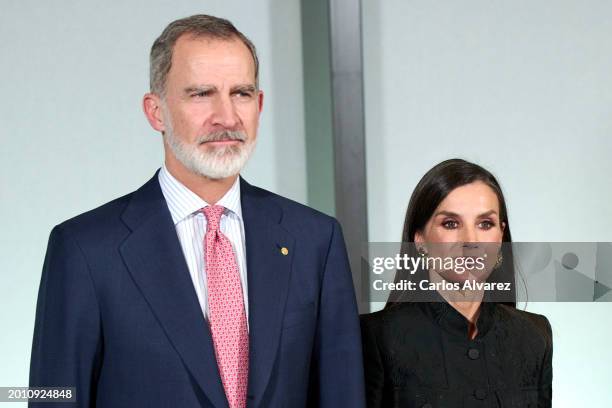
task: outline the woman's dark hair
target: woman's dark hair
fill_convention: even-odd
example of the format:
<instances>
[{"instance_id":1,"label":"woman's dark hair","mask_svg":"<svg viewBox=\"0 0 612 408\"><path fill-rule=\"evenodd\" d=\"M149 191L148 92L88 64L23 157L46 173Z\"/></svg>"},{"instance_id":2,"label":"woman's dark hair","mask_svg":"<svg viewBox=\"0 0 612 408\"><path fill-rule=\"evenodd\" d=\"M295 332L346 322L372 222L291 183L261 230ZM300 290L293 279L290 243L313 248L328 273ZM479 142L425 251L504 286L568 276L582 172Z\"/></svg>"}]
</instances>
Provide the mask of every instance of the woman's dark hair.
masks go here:
<instances>
[{"instance_id":1,"label":"woman's dark hair","mask_svg":"<svg viewBox=\"0 0 612 408\"><path fill-rule=\"evenodd\" d=\"M424 175L415 188L410 199L403 228L401 253L410 256L418 256L414 244L415 234L423 229L434 213L439 204L456 188L479 181L484 183L492 189L498 198L500 223L504 223L502 242L512 242L506 204L501 188L497 180L489 171L478 165L464 160L455 158L444 161L436 165ZM506 282L511 281L512 293L503 298L508 301L501 302L513 307L516 303L514 263L510 245L502 245L502 251L503 261L500 267L495 269L488 278L487 282ZM402 302L416 300L420 291L392 291L385 307L389 307ZM427 270L420 269L410 276L408 272L401 270L397 271L395 281L398 282L405 278L417 282L429 278Z\"/></svg>"}]
</instances>

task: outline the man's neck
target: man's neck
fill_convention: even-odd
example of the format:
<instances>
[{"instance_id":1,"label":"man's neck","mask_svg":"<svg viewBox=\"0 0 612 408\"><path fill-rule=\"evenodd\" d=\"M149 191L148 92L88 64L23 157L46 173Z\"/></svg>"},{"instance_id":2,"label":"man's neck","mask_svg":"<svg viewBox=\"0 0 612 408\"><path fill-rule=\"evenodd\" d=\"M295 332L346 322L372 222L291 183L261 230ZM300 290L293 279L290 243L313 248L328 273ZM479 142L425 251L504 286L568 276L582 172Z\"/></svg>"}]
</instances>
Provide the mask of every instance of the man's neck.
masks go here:
<instances>
[{"instance_id":1,"label":"man's neck","mask_svg":"<svg viewBox=\"0 0 612 408\"><path fill-rule=\"evenodd\" d=\"M222 179L213 179L193 173L180 164L177 164L170 161L166 160L165 165L170 174L197 195L210 205L216 204L230 189L239 175L235 175Z\"/></svg>"}]
</instances>

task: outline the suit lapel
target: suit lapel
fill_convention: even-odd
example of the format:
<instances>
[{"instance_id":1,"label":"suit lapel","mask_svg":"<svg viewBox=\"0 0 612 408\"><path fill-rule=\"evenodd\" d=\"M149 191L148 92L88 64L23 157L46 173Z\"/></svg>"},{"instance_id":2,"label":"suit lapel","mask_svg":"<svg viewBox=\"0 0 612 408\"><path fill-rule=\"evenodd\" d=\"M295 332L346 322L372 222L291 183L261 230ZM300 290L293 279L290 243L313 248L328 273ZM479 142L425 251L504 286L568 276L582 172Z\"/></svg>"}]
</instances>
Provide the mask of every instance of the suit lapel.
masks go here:
<instances>
[{"instance_id":1,"label":"suit lapel","mask_svg":"<svg viewBox=\"0 0 612 408\"><path fill-rule=\"evenodd\" d=\"M241 178L241 199L245 231L249 302L249 331L250 353L248 407L256 407L260 405L262 396L269 381L273 365L278 351L281 332L282 319L288 291L294 247L294 239L280 224L283 210L273 202L269 193L251 186Z\"/></svg>"},{"instance_id":2,"label":"suit lapel","mask_svg":"<svg viewBox=\"0 0 612 408\"><path fill-rule=\"evenodd\" d=\"M211 335L208 324L203 316L168 208L160 188L156 175L136 192L123 214L123 220L133 232L119 249L133 279L147 301L183 362L213 405L217 407L228 407L218 371Z\"/></svg>"}]
</instances>

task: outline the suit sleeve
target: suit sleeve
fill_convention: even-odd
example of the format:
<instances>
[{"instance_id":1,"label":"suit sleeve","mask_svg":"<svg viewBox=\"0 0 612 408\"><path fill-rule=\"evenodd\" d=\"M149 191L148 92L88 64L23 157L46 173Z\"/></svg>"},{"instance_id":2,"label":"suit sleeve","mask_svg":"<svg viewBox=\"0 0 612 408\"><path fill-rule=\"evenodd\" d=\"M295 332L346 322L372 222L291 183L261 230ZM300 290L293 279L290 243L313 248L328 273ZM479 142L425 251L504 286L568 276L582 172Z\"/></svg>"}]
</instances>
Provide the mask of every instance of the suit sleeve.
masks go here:
<instances>
[{"instance_id":1,"label":"suit sleeve","mask_svg":"<svg viewBox=\"0 0 612 408\"><path fill-rule=\"evenodd\" d=\"M543 359L538 394L538 407L543 408L548 408L552 406L552 379L553 375L552 358L553 353L552 330L550 323L546 317L542 316L545 329L545 335L546 347Z\"/></svg>"},{"instance_id":2,"label":"suit sleeve","mask_svg":"<svg viewBox=\"0 0 612 408\"><path fill-rule=\"evenodd\" d=\"M101 363L102 347L99 307L89 269L84 256L76 241L63 230L60 226L56 226L51 232L43 268L38 297L30 366L30 376L29 381L31 387L75 387L76 402L52 403L53 407L66 407L77 408L94 406L97 375ZM30 402L29 407L47 407L49 404Z\"/></svg>"},{"instance_id":3,"label":"suit sleeve","mask_svg":"<svg viewBox=\"0 0 612 408\"><path fill-rule=\"evenodd\" d=\"M331 238L322 279L315 345L313 351L311 385L310 406L329 408L345 407L360 408L365 407L364 385L359 317L351 274L344 241L340 225L334 219Z\"/></svg>"},{"instance_id":4,"label":"suit sleeve","mask_svg":"<svg viewBox=\"0 0 612 408\"><path fill-rule=\"evenodd\" d=\"M369 315L363 315L361 318L361 324L363 347L363 354L367 408L383 408L384 383L384 369L373 325L374 323Z\"/></svg>"}]
</instances>

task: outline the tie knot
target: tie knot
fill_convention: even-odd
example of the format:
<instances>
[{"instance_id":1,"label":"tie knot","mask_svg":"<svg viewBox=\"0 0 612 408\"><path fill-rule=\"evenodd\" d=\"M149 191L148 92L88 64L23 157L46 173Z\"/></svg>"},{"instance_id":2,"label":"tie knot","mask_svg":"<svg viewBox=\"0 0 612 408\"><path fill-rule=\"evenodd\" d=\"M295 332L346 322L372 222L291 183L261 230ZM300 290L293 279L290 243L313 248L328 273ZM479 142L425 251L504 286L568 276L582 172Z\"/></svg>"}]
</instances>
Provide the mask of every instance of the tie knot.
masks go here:
<instances>
[{"instance_id":1,"label":"tie knot","mask_svg":"<svg viewBox=\"0 0 612 408\"><path fill-rule=\"evenodd\" d=\"M203 212L207 220L207 231L219 231L220 221L221 217L225 210L225 207L218 205L212 206L207 206L203 208Z\"/></svg>"}]
</instances>

